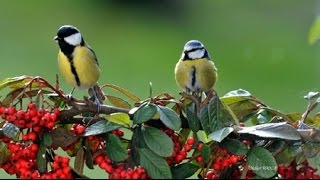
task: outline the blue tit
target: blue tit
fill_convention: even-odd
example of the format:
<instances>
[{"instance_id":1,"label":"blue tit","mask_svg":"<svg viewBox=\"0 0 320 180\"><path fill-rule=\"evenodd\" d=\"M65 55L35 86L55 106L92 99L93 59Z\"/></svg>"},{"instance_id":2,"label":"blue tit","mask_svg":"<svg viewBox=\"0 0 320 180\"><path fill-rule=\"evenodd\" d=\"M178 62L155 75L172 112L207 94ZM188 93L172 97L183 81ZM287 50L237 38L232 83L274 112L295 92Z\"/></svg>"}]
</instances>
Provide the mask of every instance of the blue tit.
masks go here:
<instances>
[{"instance_id":1,"label":"blue tit","mask_svg":"<svg viewBox=\"0 0 320 180\"><path fill-rule=\"evenodd\" d=\"M175 67L175 79L177 83L186 93L199 96L201 101L201 96L202 92L207 92L212 89L217 79L217 69L214 64L208 52L204 46L200 41L196 40L189 40L184 46L181 58L180 58Z\"/></svg>"},{"instance_id":2,"label":"blue tit","mask_svg":"<svg viewBox=\"0 0 320 180\"><path fill-rule=\"evenodd\" d=\"M58 44L60 48L58 55L58 66L61 74L64 79L68 84L74 88L92 90L97 84L100 74L100 70L97 58L95 53L91 47L85 42L83 37L79 30L75 27L70 25L63 25L58 29L57 34L54 39ZM95 97L97 96L94 92ZM96 102L97 98L95 98Z\"/></svg>"}]
</instances>

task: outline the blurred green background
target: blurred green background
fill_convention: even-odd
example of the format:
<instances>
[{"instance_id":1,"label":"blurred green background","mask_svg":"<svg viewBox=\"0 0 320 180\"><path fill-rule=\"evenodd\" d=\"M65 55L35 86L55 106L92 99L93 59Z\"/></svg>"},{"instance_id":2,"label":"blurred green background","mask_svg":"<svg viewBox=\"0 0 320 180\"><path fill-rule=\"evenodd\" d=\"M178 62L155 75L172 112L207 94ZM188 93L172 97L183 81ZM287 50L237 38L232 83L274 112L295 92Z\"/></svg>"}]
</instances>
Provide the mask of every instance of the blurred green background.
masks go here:
<instances>
[{"instance_id":1,"label":"blurred green background","mask_svg":"<svg viewBox=\"0 0 320 180\"><path fill-rule=\"evenodd\" d=\"M1 62L0 79L23 75L41 76L53 83L58 70L56 62L58 47L53 40L57 30L62 24L71 24L79 28L88 44L94 49L98 57L102 73L98 84L112 83L132 91L142 99L147 98L149 93L149 81L153 84L154 95L164 92L168 92L179 99L179 90L174 79L174 67L181 54L183 46L188 40L197 39L203 42L213 58L218 69L219 77L215 87L220 96L232 90L241 88L247 90L270 106L284 112L303 112L308 102L302 98L309 91L319 91L319 71L320 63L319 44L310 47L307 40L309 29L319 11L320 1L312 0L307 1L299 0L265 0L261 1L251 0L236 1L232 0L205 0L199 1L193 0L165 0L161 1L151 0L121 0L97 1L69 0L42 1L4 0L0 2L0 56ZM107 177L104 172L96 170L89 173L88 177L101 178ZM72 89L60 78L61 88L68 93ZM6 174L0 169L1 177L15 178ZM86 92L76 91L75 96L80 96ZM2 91L1 96L6 95Z\"/></svg>"}]
</instances>

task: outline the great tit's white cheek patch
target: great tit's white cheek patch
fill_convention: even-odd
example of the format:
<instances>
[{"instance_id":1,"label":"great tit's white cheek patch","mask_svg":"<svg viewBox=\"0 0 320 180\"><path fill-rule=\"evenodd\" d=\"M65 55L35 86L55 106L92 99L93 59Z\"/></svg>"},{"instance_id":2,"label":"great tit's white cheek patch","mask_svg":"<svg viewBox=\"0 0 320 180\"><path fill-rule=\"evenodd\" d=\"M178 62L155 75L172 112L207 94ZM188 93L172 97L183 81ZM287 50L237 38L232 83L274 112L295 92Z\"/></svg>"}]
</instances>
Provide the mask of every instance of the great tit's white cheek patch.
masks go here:
<instances>
[{"instance_id":1,"label":"great tit's white cheek patch","mask_svg":"<svg viewBox=\"0 0 320 180\"><path fill-rule=\"evenodd\" d=\"M66 42L71 45L76 46L81 44L82 38L82 37L80 33L77 33L73 34L69 36L64 38L65 42Z\"/></svg>"}]
</instances>

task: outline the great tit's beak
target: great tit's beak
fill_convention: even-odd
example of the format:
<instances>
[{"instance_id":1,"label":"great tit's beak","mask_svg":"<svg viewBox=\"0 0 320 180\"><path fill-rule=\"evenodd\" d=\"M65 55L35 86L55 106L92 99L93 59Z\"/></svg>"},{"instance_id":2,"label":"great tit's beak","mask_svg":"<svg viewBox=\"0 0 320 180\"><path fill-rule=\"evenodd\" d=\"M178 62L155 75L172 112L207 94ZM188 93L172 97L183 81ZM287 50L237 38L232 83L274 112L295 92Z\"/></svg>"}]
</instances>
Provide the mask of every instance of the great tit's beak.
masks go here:
<instances>
[{"instance_id":1,"label":"great tit's beak","mask_svg":"<svg viewBox=\"0 0 320 180\"><path fill-rule=\"evenodd\" d=\"M59 37L57 36L55 36L53 40L58 41Z\"/></svg>"}]
</instances>

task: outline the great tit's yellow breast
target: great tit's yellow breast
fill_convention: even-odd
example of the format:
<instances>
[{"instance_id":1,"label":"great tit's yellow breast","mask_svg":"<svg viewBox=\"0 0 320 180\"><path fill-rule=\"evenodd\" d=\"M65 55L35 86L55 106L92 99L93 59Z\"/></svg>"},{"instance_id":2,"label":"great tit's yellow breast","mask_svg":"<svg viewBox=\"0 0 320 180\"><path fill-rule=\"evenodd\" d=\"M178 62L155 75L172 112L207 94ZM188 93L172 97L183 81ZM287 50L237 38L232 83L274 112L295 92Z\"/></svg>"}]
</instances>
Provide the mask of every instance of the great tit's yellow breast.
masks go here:
<instances>
[{"instance_id":1,"label":"great tit's yellow breast","mask_svg":"<svg viewBox=\"0 0 320 180\"><path fill-rule=\"evenodd\" d=\"M211 89L215 83L217 79L217 70L214 64L211 60L205 59L196 59L194 60L190 60L178 61L175 68L175 77L178 85L184 90L189 89L190 91L197 92L201 91L205 92Z\"/></svg>"},{"instance_id":2,"label":"great tit's yellow breast","mask_svg":"<svg viewBox=\"0 0 320 180\"><path fill-rule=\"evenodd\" d=\"M83 89L87 89L93 86L97 83L98 80L100 75L100 71L99 67L95 58L96 58L92 51L85 46L78 46L74 48L73 57L73 62L80 81L80 86L79 88Z\"/></svg>"},{"instance_id":3,"label":"great tit's yellow breast","mask_svg":"<svg viewBox=\"0 0 320 180\"><path fill-rule=\"evenodd\" d=\"M65 54L60 50L58 54L58 66L61 74L63 78L67 83L68 84L73 87L76 87L77 85L74 74L72 73L71 68L70 62L67 57L67 56L63 55Z\"/></svg>"}]
</instances>

